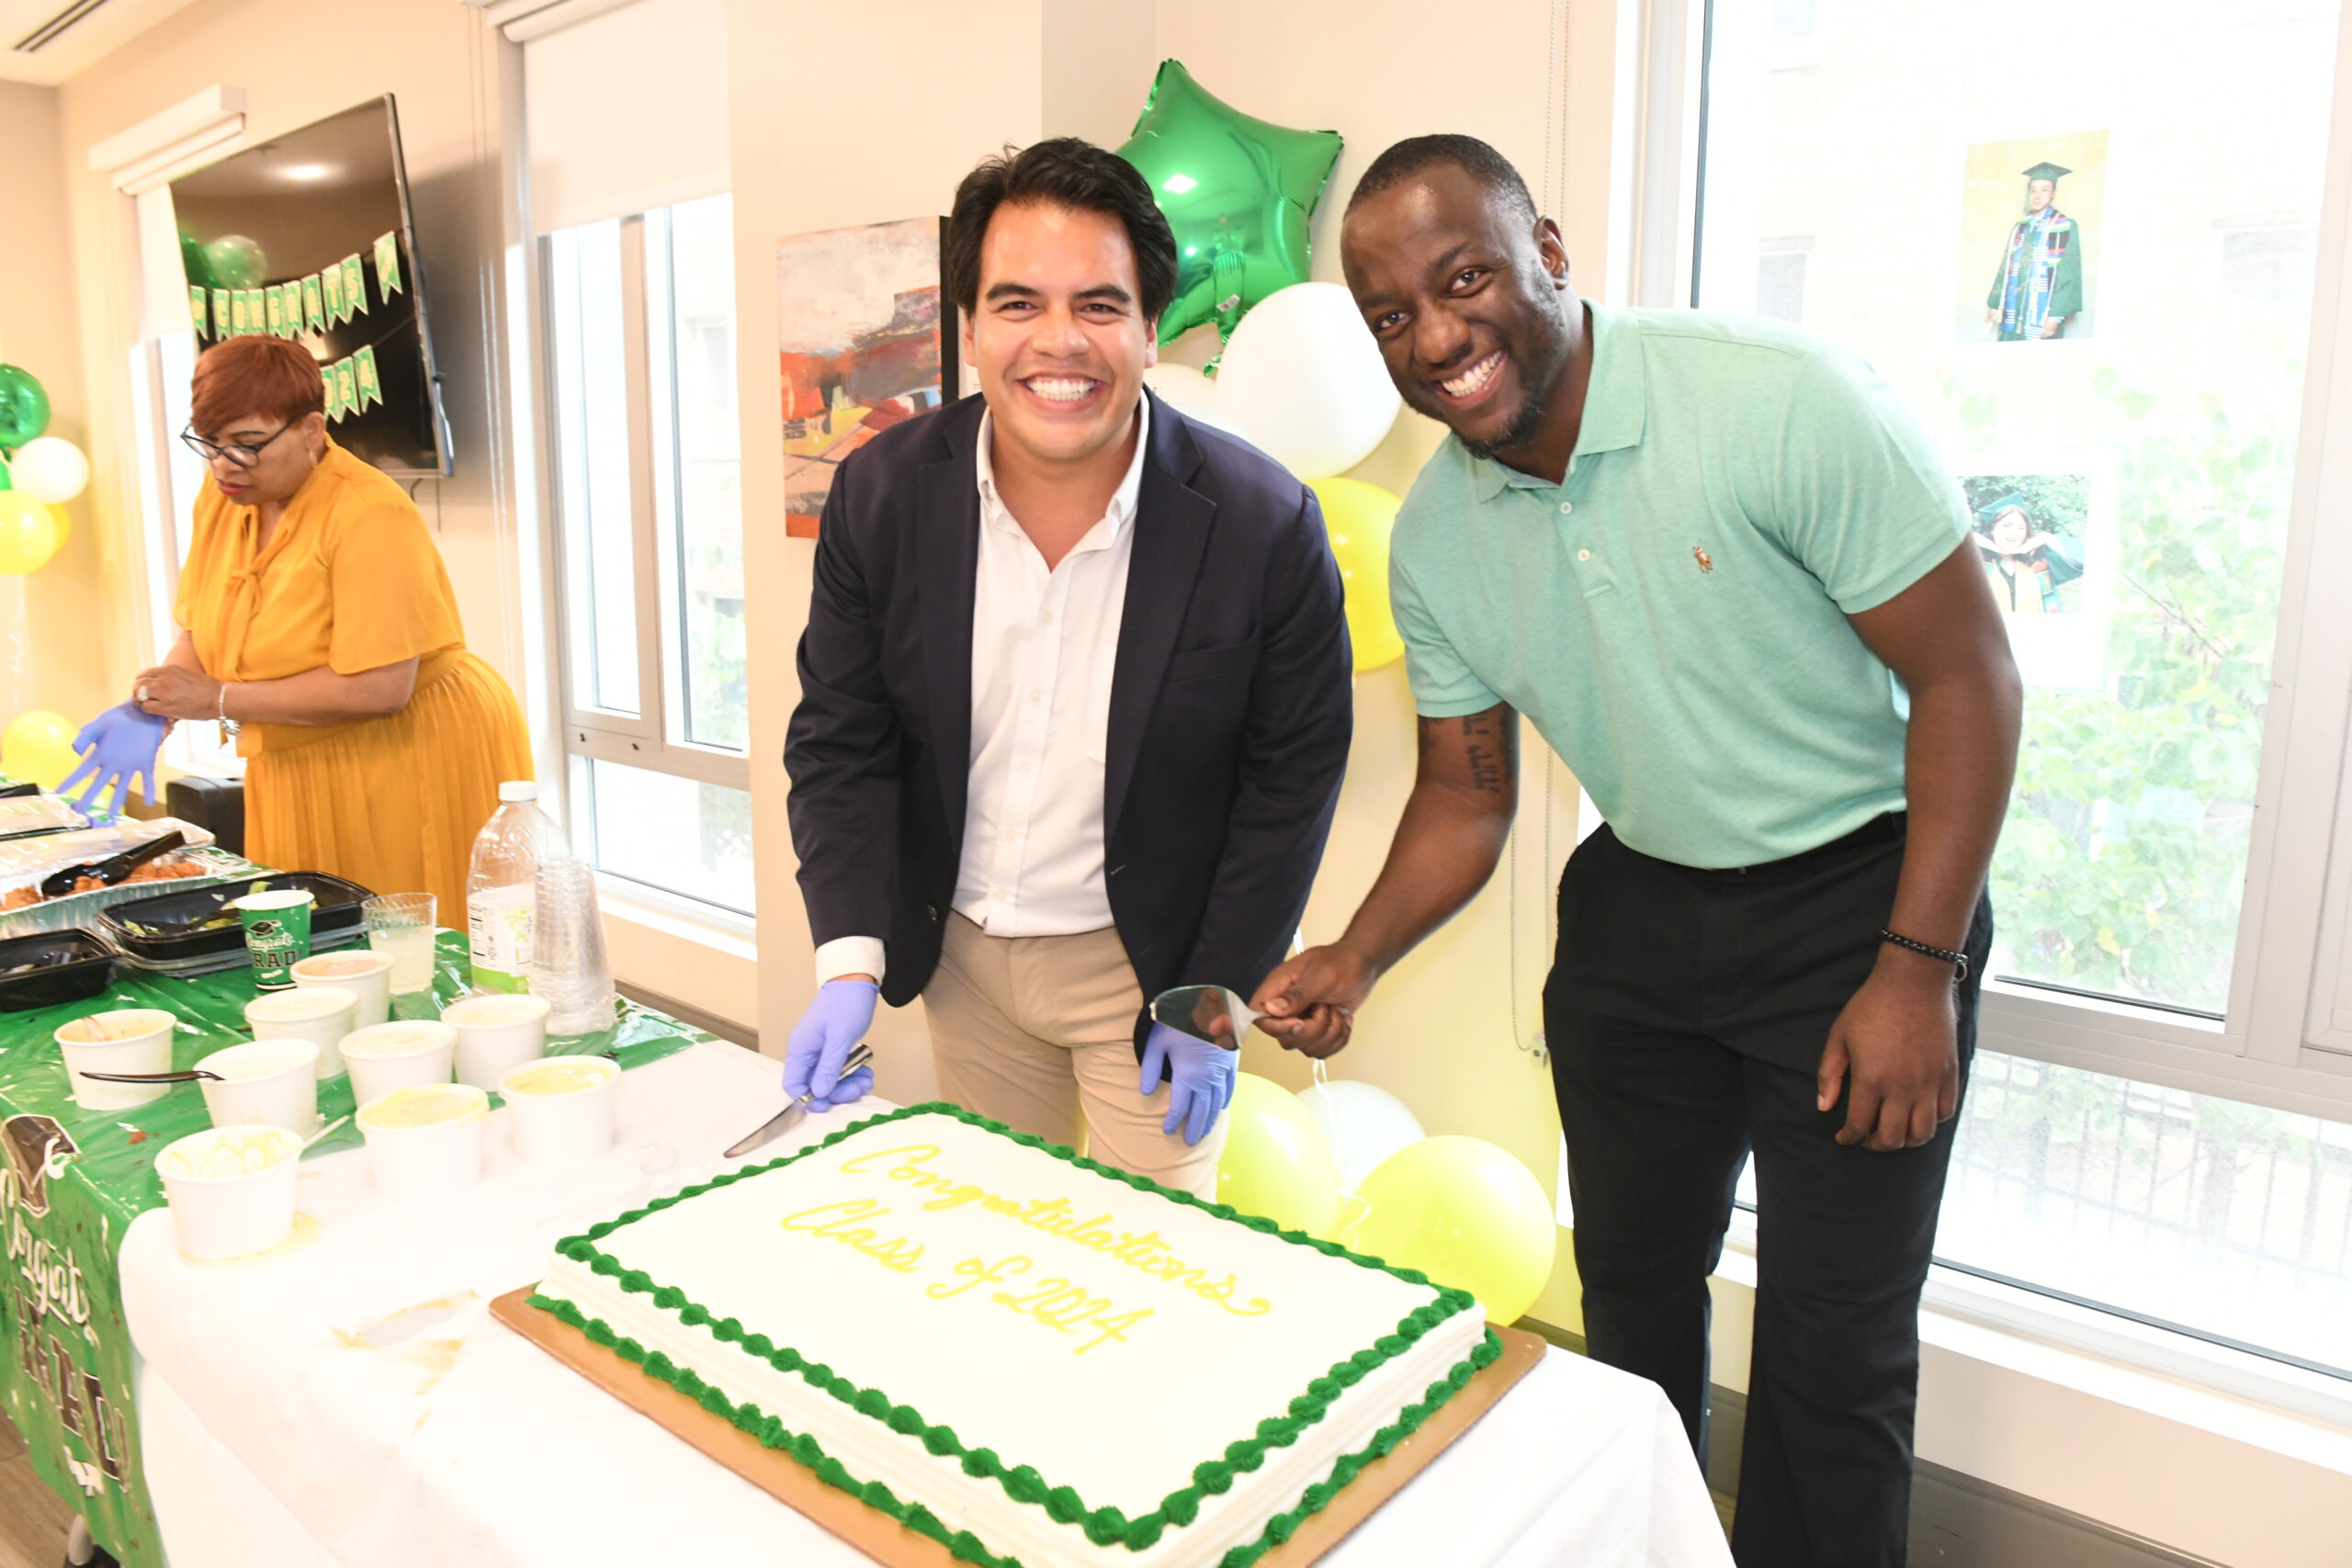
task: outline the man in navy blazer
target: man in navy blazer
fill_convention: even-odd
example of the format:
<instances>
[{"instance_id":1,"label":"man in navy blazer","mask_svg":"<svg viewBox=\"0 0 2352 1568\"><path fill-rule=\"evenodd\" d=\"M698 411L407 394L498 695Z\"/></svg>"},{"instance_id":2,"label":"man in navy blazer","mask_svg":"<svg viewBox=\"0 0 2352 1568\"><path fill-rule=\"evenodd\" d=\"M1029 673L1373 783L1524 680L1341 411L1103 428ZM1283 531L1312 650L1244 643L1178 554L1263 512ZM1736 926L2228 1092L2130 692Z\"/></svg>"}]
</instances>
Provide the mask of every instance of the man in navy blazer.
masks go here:
<instances>
[{"instance_id":1,"label":"man in navy blazer","mask_svg":"<svg viewBox=\"0 0 2352 1568\"><path fill-rule=\"evenodd\" d=\"M786 757L799 879L818 951L818 992L787 1046L785 1088L825 1106L857 1099L872 1079L840 1068L882 1000L925 998L942 1094L1015 1129L1073 1144L1083 1118L1095 1158L1180 1188L1212 1195L1235 1056L1149 1022L1147 998L1169 986L1216 981L1247 995L1287 951L1331 822L1351 729L1351 662L1339 577L1313 494L1268 457L1153 397L1142 385L1178 266L1171 233L1133 166L1085 142L1061 138L982 163L959 186L944 267L982 394L888 429L842 465L825 505Z\"/></svg>"}]
</instances>

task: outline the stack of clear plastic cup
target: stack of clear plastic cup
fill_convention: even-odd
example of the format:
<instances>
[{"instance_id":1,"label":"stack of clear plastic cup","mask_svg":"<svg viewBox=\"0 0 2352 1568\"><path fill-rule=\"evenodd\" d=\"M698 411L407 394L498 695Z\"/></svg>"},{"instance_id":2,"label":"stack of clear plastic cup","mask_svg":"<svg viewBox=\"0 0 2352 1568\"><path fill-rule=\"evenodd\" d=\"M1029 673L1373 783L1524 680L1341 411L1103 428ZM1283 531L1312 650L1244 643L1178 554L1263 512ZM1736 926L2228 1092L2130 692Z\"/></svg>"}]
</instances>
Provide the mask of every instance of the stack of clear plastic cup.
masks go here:
<instances>
[{"instance_id":1,"label":"stack of clear plastic cup","mask_svg":"<svg viewBox=\"0 0 2352 1568\"><path fill-rule=\"evenodd\" d=\"M543 862L536 872L531 990L551 1005L547 1030L556 1035L580 1035L608 1028L613 1021L614 988L592 866L577 856L563 855Z\"/></svg>"}]
</instances>

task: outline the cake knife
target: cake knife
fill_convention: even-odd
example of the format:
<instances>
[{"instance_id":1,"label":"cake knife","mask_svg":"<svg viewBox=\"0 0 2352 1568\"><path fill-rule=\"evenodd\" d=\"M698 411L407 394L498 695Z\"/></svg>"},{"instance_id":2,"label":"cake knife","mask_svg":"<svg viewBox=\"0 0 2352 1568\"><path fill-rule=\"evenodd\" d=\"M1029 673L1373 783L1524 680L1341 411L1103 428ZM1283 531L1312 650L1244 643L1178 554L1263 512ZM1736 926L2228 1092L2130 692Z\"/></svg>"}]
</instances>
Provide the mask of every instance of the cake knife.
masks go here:
<instances>
[{"instance_id":1,"label":"cake knife","mask_svg":"<svg viewBox=\"0 0 2352 1568\"><path fill-rule=\"evenodd\" d=\"M746 1136L726 1149L723 1157L732 1158L753 1151L790 1128L807 1112L813 1097L813 1090L800 1096ZM871 1064L872 1053L868 1044L862 1043L852 1049L842 1065L840 1077L844 1078L859 1068Z\"/></svg>"}]
</instances>

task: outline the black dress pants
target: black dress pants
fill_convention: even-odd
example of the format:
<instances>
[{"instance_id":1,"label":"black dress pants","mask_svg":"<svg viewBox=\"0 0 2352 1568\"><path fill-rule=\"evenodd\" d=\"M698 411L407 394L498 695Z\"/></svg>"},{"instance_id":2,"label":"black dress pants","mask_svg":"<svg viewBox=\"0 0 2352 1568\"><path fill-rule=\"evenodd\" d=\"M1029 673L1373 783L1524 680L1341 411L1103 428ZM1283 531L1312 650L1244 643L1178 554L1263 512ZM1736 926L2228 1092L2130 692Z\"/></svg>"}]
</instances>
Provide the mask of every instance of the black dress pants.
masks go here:
<instances>
[{"instance_id":1,"label":"black dress pants","mask_svg":"<svg viewBox=\"0 0 2352 1568\"><path fill-rule=\"evenodd\" d=\"M1925 1146L1885 1154L1836 1143L1847 1109L1815 1110L1815 1074L1833 1021L1870 974L1890 916L1904 849L1905 818L1893 814L1804 855L1745 870L1699 871L1634 852L1603 827L1574 854L1560 885L1558 951L1544 993L1544 1017L1566 1146L1587 1339L1593 1358L1657 1382L1675 1405L1704 1465L1709 1397L1709 1278L1719 1258L1740 1170L1753 1152L1758 1187L1758 1294L1733 1553L1740 1568L1899 1568L1905 1560L1918 1362L1917 1315L1957 1118ZM1993 935L1989 904L1980 901L1966 943L1972 976L1957 998L1963 1082L1974 1043L1977 983Z\"/></svg>"}]
</instances>

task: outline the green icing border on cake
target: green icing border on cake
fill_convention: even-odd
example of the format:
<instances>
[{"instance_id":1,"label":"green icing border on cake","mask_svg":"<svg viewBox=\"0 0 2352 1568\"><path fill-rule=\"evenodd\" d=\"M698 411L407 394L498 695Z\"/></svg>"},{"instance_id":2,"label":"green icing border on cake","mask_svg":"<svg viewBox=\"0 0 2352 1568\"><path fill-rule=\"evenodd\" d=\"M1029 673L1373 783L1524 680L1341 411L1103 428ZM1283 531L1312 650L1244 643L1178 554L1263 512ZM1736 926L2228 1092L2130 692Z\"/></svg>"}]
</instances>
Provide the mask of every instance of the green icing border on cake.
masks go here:
<instances>
[{"instance_id":1,"label":"green icing border on cake","mask_svg":"<svg viewBox=\"0 0 2352 1568\"><path fill-rule=\"evenodd\" d=\"M820 1482L842 1491L946 1547L956 1560L983 1568L1023 1568L1018 1559L995 1553L968 1530L951 1530L922 1502L899 1499L884 1483L855 1478L809 1434L795 1433L749 1402L734 1403L691 1371L616 1332L603 1319L587 1317L572 1302L535 1293L527 1301L665 1383L695 1399L702 1407L810 1471ZM1250 1568L1265 1553L1290 1538L1306 1519L1329 1504L1366 1465L1388 1453L1501 1353L1500 1339L1490 1326L1472 1353L1427 1387L1420 1400L1401 1409L1396 1421L1377 1431L1365 1448L1340 1458L1327 1478L1306 1488L1296 1507L1273 1517L1258 1538L1227 1550L1218 1568Z\"/></svg>"},{"instance_id":2,"label":"green icing border on cake","mask_svg":"<svg viewBox=\"0 0 2352 1568\"><path fill-rule=\"evenodd\" d=\"M1031 1466L1007 1464L989 1448L967 1449L958 1435L876 1389L861 1389L826 1366L704 1308L593 1246L614 1231L691 1198L809 1157L865 1129L926 1114L939 1114L986 1130L1120 1183L1418 1285L1430 1285L1425 1274L1387 1263L1090 1159L954 1105L931 1101L866 1117L779 1159L724 1174L559 1241L559 1253L614 1280L626 1292L649 1294L656 1305L791 1374L900 1433L919 1438L933 1454L956 1457L968 1475L995 1477L1012 1500L1043 1507L1057 1523L1080 1525L1091 1541L1141 1551L1154 1544L1168 1527L1190 1525L1205 1495L1229 1491L1235 1474L1258 1469L1269 1450L1290 1445L1362 1377L1405 1352L1438 1324L1476 1303L1469 1293L1445 1287L1371 1346L1336 1362L1287 1405L1193 1472L1193 1483L1170 1494L1148 1513L1131 1518L1114 1506L1090 1507L1072 1488L1052 1486ZM914 1515L931 1517L920 1505L885 1506L867 1494L888 1488L854 1482L806 1434L793 1435L752 1406L733 1406L693 1372L618 1336L600 1319L584 1319L571 1304L534 1293L531 1302L616 1349L630 1345L643 1369L742 1424L741 1411L785 1434L775 1447L805 1444L816 1458L793 1453L820 1476L921 1529ZM1223 1568L1245 1568L1343 1487L1363 1464L1386 1451L1500 1349L1491 1330L1478 1348L1430 1390L1430 1399L1376 1435L1374 1447L1340 1460L1318 1500L1312 1486L1295 1515L1278 1517L1247 1557L1229 1552ZM946 1535L934 1536L967 1562L1019 1568L971 1541L974 1558Z\"/></svg>"}]
</instances>

